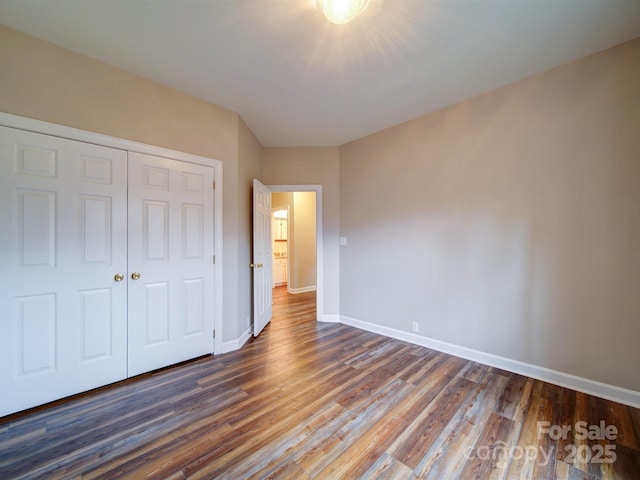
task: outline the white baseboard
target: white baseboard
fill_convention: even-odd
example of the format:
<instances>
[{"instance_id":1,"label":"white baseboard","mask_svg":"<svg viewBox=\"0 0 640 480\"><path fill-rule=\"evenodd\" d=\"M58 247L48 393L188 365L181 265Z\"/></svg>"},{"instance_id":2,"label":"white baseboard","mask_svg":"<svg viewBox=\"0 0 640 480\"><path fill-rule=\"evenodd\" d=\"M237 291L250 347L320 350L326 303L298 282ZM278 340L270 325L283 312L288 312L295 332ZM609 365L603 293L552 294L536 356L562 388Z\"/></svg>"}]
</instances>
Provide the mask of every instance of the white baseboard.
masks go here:
<instances>
[{"instance_id":1,"label":"white baseboard","mask_svg":"<svg viewBox=\"0 0 640 480\"><path fill-rule=\"evenodd\" d=\"M425 347L476 362L537 379L543 381L634 407L640 409L640 392L612 385L554 370L468 348L407 332L375 324L345 316L339 316L340 323L385 336Z\"/></svg>"},{"instance_id":2,"label":"white baseboard","mask_svg":"<svg viewBox=\"0 0 640 480\"><path fill-rule=\"evenodd\" d=\"M292 294L297 294L309 292L317 290L315 285L312 286L304 287L294 289L289 287L289 285L287 288L289 293Z\"/></svg>"},{"instance_id":3,"label":"white baseboard","mask_svg":"<svg viewBox=\"0 0 640 480\"><path fill-rule=\"evenodd\" d=\"M319 321L329 323L340 323L341 321L340 315L336 314L324 314L319 320Z\"/></svg>"},{"instance_id":4,"label":"white baseboard","mask_svg":"<svg viewBox=\"0 0 640 480\"><path fill-rule=\"evenodd\" d=\"M239 338L228 341L222 343L222 354L231 352L240 349L248 340L251 336L251 326L244 332L243 332Z\"/></svg>"},{"instance_id":5,"label":"white baseboard","mask_svg":"<svg viewBox=\"0 0 640 480\"><path fill-rule=\"evenodd\" d=\"M238 348L240 348L248 341L252 334L252 330L251 326L244 332L243 332L238 340L238 344L239 344Z\"/></svg>"},{"instance_id":6,"label":"white baseboard","mask_svg":"<svg viewBox=\"0 0 640 480\"><path fill-rule=\"evenodd\" d=\"M222 349L221 354L223 354L231 352L239 349L240 348L239 339L236 339L225 342L222 343Z\"/></svg>"}]
</instances>

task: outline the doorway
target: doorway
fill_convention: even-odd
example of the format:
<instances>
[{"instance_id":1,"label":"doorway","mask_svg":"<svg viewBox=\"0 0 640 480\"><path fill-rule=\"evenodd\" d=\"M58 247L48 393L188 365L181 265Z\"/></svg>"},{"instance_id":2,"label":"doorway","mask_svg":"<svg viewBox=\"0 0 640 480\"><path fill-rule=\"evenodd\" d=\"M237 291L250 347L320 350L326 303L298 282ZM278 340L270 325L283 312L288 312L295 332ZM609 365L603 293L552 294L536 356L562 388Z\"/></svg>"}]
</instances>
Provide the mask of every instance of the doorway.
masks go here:
<instances>
[{"instance_id":1,"label":"doorway","mask_svg":"<svg viewBox=\"0 0 640 480\"><path fill-rule=\"evenodd\" d=\"M272 211L279 212L277 218L274 214L273 268L274 306L291 298L303 294L307 299L315 290L316 322L322 318L323 279L322 250L322 187L318 185L271 185L272 197ZM286 214L286 223L283 219Z\"/></svg>"}]
</instances>

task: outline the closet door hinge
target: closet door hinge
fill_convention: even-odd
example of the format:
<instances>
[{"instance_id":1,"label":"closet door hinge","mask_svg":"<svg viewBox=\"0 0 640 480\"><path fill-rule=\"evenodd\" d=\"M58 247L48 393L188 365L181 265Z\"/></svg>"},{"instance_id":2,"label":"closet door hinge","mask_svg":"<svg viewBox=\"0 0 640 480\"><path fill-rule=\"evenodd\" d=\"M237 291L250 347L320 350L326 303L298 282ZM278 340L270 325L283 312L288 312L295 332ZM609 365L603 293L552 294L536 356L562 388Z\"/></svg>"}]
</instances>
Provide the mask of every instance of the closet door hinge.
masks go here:
<instances>
[{"instance_id":1,"label":"closet door hinge","mask_svg":"<svg viewBox=\"0 0 640 480\"><path fill-rule=\"evenodd\" d=\"M216 257L217 256L213 255L212 262L214 265L216 262Z\"/></svg>"},{"instance_id":2,"label":"closet door hinge","mask_svg":"<svg viewBox=\"0 0 640 480\"><path fill-rule=\"evenodd\" d=\"M215 328L212 333L212 338L215 339Z\"/></svg>"},{"instance_id":3,"label":"closet door hinge","mask_svg":"<svg viewBox=\"0 0 640 480\"><path fill-rule=\"evenodd\" d=\"M216 186L216 182L214 179L212 182L212 189L215 190Z\"/></svg>"}]
</instances>

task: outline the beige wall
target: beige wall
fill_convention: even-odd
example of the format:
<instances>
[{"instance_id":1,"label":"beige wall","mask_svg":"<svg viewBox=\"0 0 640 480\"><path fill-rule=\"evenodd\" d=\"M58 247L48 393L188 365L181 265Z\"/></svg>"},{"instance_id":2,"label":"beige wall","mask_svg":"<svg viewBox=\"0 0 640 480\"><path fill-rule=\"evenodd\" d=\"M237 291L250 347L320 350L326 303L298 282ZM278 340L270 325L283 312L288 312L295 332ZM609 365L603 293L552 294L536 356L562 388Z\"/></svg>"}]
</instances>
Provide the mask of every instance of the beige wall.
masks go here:
<instances>
[{"instance_id":1,"label":"beige wall","mask_svg":"<svg viewBox=\"0 0 640 480\"><path fill-rule=\"evenodd\" d=\"M265 184L300 185L318 184L322 185L323 233L323 291L324 295L323 306L324 315L338 315L340 299L339 286L339 220L339 149L335 147L289 147L285 148L265 147L263 151L263 179Z\"/></svg>"},{"instance_id":2,"label":"beige wall","mask_svg":"<svg viewBox=\"0 0 640 480\"><path fill-rule=\"evenodd\" d=\"M246 199L249 193L246 181L248 175L260 175L261 147L236 113L230 111L153 82L0 25L0 111L209 157L224 161L224 300L223 340L235 339L247 308L246 275L238 275L238 265L246 260L248 249L245 230L240 241L240 226L245 227L250 213Z\"/></svg>"},{"instance_id":3,"label":"beige wall","mask_svg":"<svg viewBox=\"0 0 640 480\"><path fill-rule=\"evenodd\" d=\"M341 234L348 237L348 245L341 250L341 315L410 332L411 321L417 321L424 336L639 391L640 336L640 44L639 39L342 146L341 150L340 187Z\"/></svg>"},{"instance_id":4,"label":"beige wall","mask_svg":"<svg viewBox=\"0 0 640 480\"><path fill-rule=\"evenodd\" d=\"M238 276L238 335L242 335L252 324L252 274L250 266L252 259L252 237L253 223L251 214L252 206L252 197L253 179L262 180L262 146L242 119L239 119L238 180L239 189L238 196L238 211L247 213L238 217L238 262L237 266Z\"/></svg>"},{"instance_id":5,"label":"beige wall","mask_svg":"<svg viewBox=\"0 0 640 480\"><path fill-rule=\"evenodd\" d=\"M292 205L293 201L293 192L273 192L272 195L272 209L288 209Z\"/></svg>"},{"instance_id":6,"label":"beige wall","mask_svg":"<svg viewBox=\"0 0 640 480\"><path fill-rule=\"evenodd\" d=\"M292 234L293 240L289 254L290 270L289 289L295 290L316 287L316 192L293 192L292 223Z\"/></svg>"},{"instance_id":7,"label":"beige wall","mask_svg":"<svg viewBox=\"0 0 640 480\"><path fill-rule=\"evenodd\" d=\"M4 112L173 149L226 161L237 161L237 114L151 81L0 25L0 58L2 62L0 73L0 107Z\"/></svg>"}]
</instances>

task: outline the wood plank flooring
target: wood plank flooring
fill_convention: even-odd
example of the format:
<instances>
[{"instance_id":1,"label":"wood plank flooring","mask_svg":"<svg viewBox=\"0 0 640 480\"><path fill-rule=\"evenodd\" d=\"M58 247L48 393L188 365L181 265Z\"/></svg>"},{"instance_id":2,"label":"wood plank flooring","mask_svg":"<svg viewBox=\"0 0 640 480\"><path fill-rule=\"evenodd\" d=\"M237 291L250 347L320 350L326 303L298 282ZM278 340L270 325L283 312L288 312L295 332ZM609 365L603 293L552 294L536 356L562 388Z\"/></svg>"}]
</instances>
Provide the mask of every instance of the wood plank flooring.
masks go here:
<instances>
[{"instance_id":1,"label":"wood plank flooring","mask_svg":"<svg viewBox=\"0 0 640 480\"><path fill-rule=\"evenodd\" d=\"M113 479L117 478L208 479L212 478L351 479L585 479L640 479L640 410L342 325L315 323L315 293L289 295L284 286L275 290L274 319L261 335L237 352L199 359L0 420L0 479L57 478ZM582 438L581 420L586 425L615 426L617 438ZM569 426L572 430L563 437L556 430ZM548 425L550 432L540 431L540 425Z\"/></svg>"}]
</instances>

